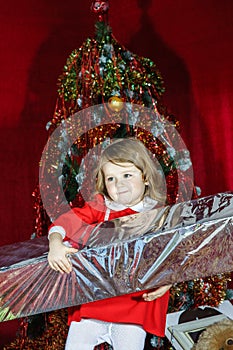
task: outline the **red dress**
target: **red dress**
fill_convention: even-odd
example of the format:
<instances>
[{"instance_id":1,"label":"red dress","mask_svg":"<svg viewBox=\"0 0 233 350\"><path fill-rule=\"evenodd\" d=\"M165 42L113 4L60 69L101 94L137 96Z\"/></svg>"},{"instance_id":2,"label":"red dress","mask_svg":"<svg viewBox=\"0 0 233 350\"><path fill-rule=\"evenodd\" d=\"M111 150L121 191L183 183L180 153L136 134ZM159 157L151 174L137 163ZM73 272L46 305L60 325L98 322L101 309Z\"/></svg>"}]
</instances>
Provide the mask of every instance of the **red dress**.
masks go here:
<instances>
[{"instance_id":1,"label":"red dress","mask_svg":"<svg viewBox=\"0 0 233 350\"><path fill-rule=\"evenodd\" d=\"M165 333L166 316L169 298L169 292L167 292L161 297L153 301L145 301L142 299L143 291L115 297L92 302L78 306L68 308L68 321L69 325L73 321L79 322L83 318L90 318L109 322L133 324L141 325L145 331L158 336L163 337ZM101 195L97 195L95 201L86 203L83 208L75 208L71 211L63 215L54 222L53 226L60 226L64 228L66 233L65 240L69 239L76 241L80 238L80 234L76 233L83 223L83 221L89 224L94 224L105 221L106 215L106 209L109 213L108 220L112 220L119 217L137 213L138 211L134 210L136 206L132 208L118 208L118 210L107 209L104 199ZM74 220L74 212L76 217Z\"/></svg>"}]
</instances>

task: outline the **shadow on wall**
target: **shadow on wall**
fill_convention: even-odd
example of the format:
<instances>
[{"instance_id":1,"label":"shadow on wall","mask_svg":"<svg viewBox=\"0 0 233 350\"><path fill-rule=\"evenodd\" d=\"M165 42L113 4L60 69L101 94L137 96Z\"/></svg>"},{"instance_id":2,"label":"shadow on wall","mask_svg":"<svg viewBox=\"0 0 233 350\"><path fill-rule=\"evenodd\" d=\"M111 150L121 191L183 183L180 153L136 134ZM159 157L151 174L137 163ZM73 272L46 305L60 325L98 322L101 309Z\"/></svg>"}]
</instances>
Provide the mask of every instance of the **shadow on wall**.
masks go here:
<instances>
[{"instance_id":1,"label":"shadow on wall","mask_svg":"<svg viewBox=\"0 0 233 350\"><path fill-rule=\"evenodd\" d=\"M4 225L4 238L2 244L6 244L29 239L33 231L34 214L32 193L38 183L39 173L39 163L43 149L47 141L48 134L46 130L46 125L53 115L57 96L57 80L62 71L68 56L76 47L79 47L86 38L87 32L90 36L94 30L94 15L90 14L89 6L83 6L80 9L80 4L74 2L68 6L66 2L57 2L53 1L44 4L44 11L47 11L45 18L41 17L40 13L36 14L39 23L44 21L47 26L48 17L51 13L51 21L49 23L50 32L40 47L39 46L30 67L28 67L28 78L26 84L26 88L25 101L17 128L12 128L11 133L11 142L7 150L11 155L8 173L6 175L7 181L11 183L10 191L7 195L5 208L6 214L3 214ZM12 220L12 213L14 212L14 220ZM14 174L10 169L15 168ZM11 198L15 198L14 203Z\"/></svg>"},{"instance_id":2,"label":"shadow on wall","mask_svg":"<svg viewBox=\"0 0 233 350\"><path fill-rule=\"evenodd\" d=\"M152 22L149 13L153 0L137 0L138 5L141 9L140 30L133 34L130 41L126 45L129 50L141 56L147 57L153 60L156 64L164 80L165 89L166 89L163 99L164 104L167 108L170 114L174 114L180 122L180 129L181 135L190 152L194 170L194 178L197 186L203 185L202 190L202 195L213 194L217 192L224 191L226 182L224 174L221 174L221 181L219 181L219 174L213 174L212 170L208 166L211 155L211 164L216 164L221 167L221 162L216 157L213 151L214 149L211 143L210 131L205 119L202 115L195 103L192 88L190 75L185 62L174 50L165 43L160 35L156 30L156 23ZM213 183L208 180L214 176L216 177L216 190L213 191ZM198 154L197 150L201 149L202 153ZM164 14L164 22L166 19L166 14Z\"/></svg>"},{"instance_id":3,"label":"shadow on wall","mask_svg":"<svg viewBox=\"0 0 233 350\"><path fill-rule=\"evenodd\" d=\"M55 106L57 94L57 80L62 71L68 57L72 51L80 46L87 37L93 35L94 29L95 16L90 11L90 6L78 6L78 2L74 2L68 6L66 2L55 2L53 1L46 4L46 8L56 6L56 20L52 19L50 24L52 28L47 38L38 49L35 56L28 73L27 92L24 107L21 116L22 123L28 122L36 124L44 128L52 116Z\"/></svg>"}]
</instances>

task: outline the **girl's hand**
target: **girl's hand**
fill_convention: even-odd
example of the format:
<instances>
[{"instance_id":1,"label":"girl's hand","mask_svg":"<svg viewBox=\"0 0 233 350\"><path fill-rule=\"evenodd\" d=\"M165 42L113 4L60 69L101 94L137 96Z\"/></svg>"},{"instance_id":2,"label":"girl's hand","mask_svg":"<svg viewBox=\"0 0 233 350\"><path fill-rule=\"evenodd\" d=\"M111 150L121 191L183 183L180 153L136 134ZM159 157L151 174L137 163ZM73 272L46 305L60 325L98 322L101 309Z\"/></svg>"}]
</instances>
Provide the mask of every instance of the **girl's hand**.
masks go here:
<instances>
[{"instance_id":1,"label":"girl's hand","mask_svg":"<svg viewBox=\"0 0 233 350\"><path fill-rule=\"evenodd\" d=\"M72 270L72 264L70 260L69 255L77 252L78 250L74 248L70 247L67 247L67 246L63 244L61 236L58 234L60 237L56 236L57 234L53 234L53 237L50 238L49 249L48 258L48 262L50 266L52 269L61 273L70 273Z\"/></svg>"},{"instance_id":2,"label":"girl's hand","mask_svg":"<svg viewBox=\"0 0 233 350\"><path fill-rule=\"evenodd\" d=\"M152 292L144 293L142 297L144 300L145 301L152 301L158 298L163 296L172 286L171 284L169 285L168 285L160 287Z\"/></svg>"}]
</instances>

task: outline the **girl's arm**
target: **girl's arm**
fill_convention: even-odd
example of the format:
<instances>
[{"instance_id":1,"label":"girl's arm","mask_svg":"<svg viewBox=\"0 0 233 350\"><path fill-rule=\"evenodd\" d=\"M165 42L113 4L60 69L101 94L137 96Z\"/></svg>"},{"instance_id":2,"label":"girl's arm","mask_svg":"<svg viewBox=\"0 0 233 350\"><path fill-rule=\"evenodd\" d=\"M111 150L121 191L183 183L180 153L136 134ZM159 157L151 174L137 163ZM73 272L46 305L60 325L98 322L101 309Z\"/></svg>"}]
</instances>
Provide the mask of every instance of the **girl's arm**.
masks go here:
<instances>
[{"instance_id":1,"label":"girl's arm","mask_svg":"<svg viewBox=\"0 0 233 350\"><path fill-rule=\"evenodd\" d=\"M91 231L91 225L94 225L104 220L104 217L106 208L104 205L104 200L102 195L96 195L93 202L86 202L82 208L76 207L59 216L52 224L50 228L58 226L62 227L64 232L67 239L71 239L72 241L79 242L80 236L83 240L83 225L85 230L89 224ZM85 243L85 239L88 239L88 233L86 238L84 236L84 245Z\"/></svg>"},{"instance_id":2,"label":"girl's arm","mask_svg":"<svg viewBox=\"0 0 233 350\"><path fill-rule=\"evenodd\" d=\"M96 196L95 202L91 203L85 203L84 207L80 208L74 208L66 213L62 215L57 219L53 223L50 227L49 232L49 247L48 260L49 264L52 269L61 273L70 273L72 269L72 265L68 254L72 254L78 251L77 249L69 247L62 242L64 238L80 243L84 244L88 238L88 234L92 227L91 224L101 221L102 217L104 214L104 201L102 196ZM85 229L85 233L83 234L82 225ZM88 231L88 226L90 226Z\"/></svg>"},{"instance_id":3,"label":"girl's arm","mask_svg":"<svg viewBox=\"0 0 233 350\"><path fill-rule=\"evenodd\" d=\"M50 266L52 269L61 273L70 273L72 270L72 266L71 262L69 258L69 254L72 254L77 252L78 250L74 248L66 246L63 242L63 239L60 233L56 232L54 232L50 234L49 239L49 245L48 262Z\"/></svg>"}]
</instances>

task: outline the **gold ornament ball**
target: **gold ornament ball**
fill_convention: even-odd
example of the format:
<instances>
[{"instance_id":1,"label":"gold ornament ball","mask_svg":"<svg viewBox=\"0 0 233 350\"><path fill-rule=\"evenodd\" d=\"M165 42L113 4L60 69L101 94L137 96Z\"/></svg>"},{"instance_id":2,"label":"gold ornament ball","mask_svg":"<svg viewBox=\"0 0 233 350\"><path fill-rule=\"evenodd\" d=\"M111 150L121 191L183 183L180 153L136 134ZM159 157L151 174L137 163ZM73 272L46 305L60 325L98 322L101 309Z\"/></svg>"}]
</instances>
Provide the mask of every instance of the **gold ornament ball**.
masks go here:
<instances>
[{"instance_id":1,"label":"gold ornament ball","mask_svg":"<svg viewBox=\"0 0 233 350\"><path fill-rule=\"evenodd\" d=\"M124 103L122 99L116 96L112 96L114 97L109 98L108 103L109 108L113 111L116 112L120 112L122 109L124 105Z\"/></svg>"}]
</instances>

